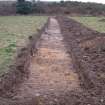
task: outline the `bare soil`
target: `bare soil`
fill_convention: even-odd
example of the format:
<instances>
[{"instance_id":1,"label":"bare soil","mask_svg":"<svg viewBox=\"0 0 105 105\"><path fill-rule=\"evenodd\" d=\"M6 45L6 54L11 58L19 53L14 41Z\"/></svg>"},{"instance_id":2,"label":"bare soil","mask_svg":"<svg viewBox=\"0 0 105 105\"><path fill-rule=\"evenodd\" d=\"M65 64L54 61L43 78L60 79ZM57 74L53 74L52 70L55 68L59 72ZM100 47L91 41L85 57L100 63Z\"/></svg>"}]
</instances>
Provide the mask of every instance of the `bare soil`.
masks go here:
<instances>
[{"instance_id":1,"label":"bare soil","mask_svg":"<svg viewBox=\"0 0 105 105\"><path fill-rule=\"evenodd\" d=\"M85 105L83 104L90 105L104 105L105 103L105 82L104 78L105 70L104 72L105 66L105 60L104 62L105 56L105 35L104 33L100 33L96 31L94 31L73 20L68 18L62 17L58 17L60 18L57 18L60 24L63 36L64 36L64 40L66 44L67 49L69 54L72 54L72 58L74 62L73 64L74 64L80 78L81 82L81 87L84 91L85 92L81 92L78 97L79 99L78 101L78 99L72 104L75 105ZM84 95L85 93L85 97L83 97ZM78 104L75 103L77 102ZM70 99L72 99L71 97ZM81 102L80 100L81 98ZM79 100L79 104L78 102Z\"/></svg>"},{"instance_id":2,"label":"bare soil","mask_svg":"<svg viewBox=\"0 0 105 105\"><path fill-rule=\"evenodd\" d=\"M29 64L27 68L28 70L28 78L24 80L21 84L16 87L15 86L15 91L12 92L12 96L6 98L0 97L0 105L105 105L105 50L105 34L96 32L71 19L65 17L59 16L61 17L51 17L49 21L48 28L47 25L41 34L41 37L35 45L33 44L31 46L33 50L31 50L31 55L30 66ZM34 41L32 37L28 38L30 39L34 43ZM38 50L34 51L34 48Z\"/></svg>"}]
</instances>

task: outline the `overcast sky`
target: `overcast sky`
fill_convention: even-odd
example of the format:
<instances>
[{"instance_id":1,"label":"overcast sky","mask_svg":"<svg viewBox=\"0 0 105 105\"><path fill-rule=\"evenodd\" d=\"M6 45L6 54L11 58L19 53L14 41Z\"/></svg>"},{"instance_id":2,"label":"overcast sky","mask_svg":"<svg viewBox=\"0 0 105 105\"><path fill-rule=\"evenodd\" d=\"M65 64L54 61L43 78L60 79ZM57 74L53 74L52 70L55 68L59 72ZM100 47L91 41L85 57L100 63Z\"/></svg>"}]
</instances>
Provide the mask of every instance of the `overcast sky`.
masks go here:
<instances>
[{"instance_id":1,"label":"overcast sky","mask_svg":"<svg viewBox=\"0 0 105 105\"><path fill-rule=\"evenodd\" d=\"M76 1L89 2L94 2L101 3L105 4L105 0L63 0L66 1ZM62 1L60 0L39 0L42 1ZM0 0L1 1L9 1L7 0ZM16 0L12 0L10 1L14 1Z\"/></svg>"}]
</instances>

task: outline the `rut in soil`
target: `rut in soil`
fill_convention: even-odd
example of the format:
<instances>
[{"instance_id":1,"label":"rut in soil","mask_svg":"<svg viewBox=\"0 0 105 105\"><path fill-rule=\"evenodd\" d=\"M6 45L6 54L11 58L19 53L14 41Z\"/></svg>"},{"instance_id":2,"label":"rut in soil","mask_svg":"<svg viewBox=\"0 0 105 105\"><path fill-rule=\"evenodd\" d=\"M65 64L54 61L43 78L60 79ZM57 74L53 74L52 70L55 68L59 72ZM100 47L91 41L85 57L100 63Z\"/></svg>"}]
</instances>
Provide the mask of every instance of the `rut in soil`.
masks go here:
<instances>
[{"instance_id":1,"label":"rut in soil","mask_svg":"<svg viewBox=\"0 0 105 105\"><path fill-rule=\"evenodd\" d=\"M54 18L50 18L50 21L47 29L47 26L46 29L41 36L41 37L40 41L36 44L38 45L38 49L37 53L33 56L30 67L29 68L30 72L29 79L24 82L20 87L17 93L15 97L14 95L14 99L20 99L37 96L50 95L50 93L57 94L58 96L61 92L65 92L77 89L81 88L80 87L80 81L79 81L77 73L75 73L75 69L73 67L72 59L67 52L64 44L62 35L60 29L60 27L56 19Z\"/></svg>"}]
</instances>

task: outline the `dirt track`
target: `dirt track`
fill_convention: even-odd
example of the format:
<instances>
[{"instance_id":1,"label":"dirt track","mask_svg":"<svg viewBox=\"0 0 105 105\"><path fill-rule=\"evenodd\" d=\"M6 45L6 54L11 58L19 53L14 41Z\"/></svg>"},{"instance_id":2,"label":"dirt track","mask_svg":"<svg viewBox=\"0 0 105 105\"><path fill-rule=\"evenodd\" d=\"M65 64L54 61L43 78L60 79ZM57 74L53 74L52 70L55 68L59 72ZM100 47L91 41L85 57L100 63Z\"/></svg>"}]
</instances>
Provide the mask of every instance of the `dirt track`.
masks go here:
<instances>
[{"instance_id":1,"label":"dirt track","mask_svg":"<svg viewBox=\"0 0 105 105\"><path fill-rule=\"evenodd\" d=\"M20 85L14 94L11 100L13 101L11 101L7 99L0 99L0 105L8 105L7 103L11 103L9 105L105 105L105 82L104 78L105 74L104 72L105 68L104 64L105 64L104 60L105 58L105 38L104 34L99 33L85 27L79 23L75 22L74 20L63 17L57 17L56 19L51 17L49 23L42 34L40 39L37 43L37 51L32 58L32 60L28 70L30 71L29 78Z\"/></svg>"}]
</instances>

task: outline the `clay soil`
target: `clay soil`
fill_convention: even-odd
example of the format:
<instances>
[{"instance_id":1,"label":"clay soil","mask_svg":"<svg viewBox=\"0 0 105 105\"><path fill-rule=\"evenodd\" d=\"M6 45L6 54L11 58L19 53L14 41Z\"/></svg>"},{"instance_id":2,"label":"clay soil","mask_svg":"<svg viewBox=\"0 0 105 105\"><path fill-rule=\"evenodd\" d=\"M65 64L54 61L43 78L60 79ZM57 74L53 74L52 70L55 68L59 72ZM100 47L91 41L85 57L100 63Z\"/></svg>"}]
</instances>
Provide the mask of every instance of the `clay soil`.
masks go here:
<instances>
[{"instance_id":1,"label":"clay soil","mask_svg":"<svg viewBox=\"0 0 105 105\"><path fill-rule=\"evenodd\" d=\"M59 16L61 17L51 17L49 20L48 26L46 26L42 33L40 38L35 45L35 47L38 50L31 54L31 59L28 68L28 78L26 79L19 85L14 89L11 94L12 94L11 97L1 97L0 100L0 105L105 105L105 34L99 33L92 30L73 20L65 17Z\"/></svg>"}]
</instances>

